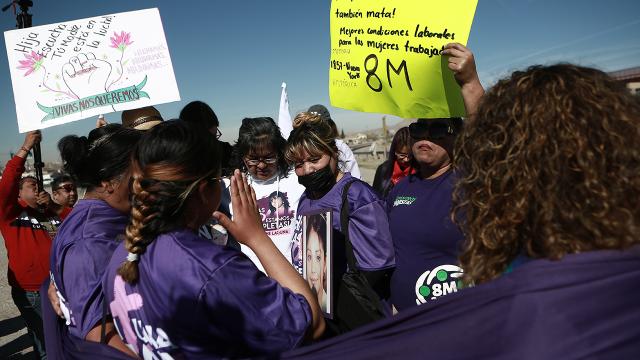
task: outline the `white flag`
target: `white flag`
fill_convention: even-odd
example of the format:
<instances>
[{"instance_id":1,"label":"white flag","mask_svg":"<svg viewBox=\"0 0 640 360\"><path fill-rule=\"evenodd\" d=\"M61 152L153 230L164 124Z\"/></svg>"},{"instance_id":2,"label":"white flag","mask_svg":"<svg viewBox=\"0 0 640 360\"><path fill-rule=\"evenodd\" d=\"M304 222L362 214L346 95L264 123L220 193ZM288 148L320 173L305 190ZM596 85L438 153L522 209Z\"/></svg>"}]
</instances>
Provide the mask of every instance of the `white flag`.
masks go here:
<instances>
[{"instance_id":1,"label":"white flag","mask_svg":"<svg viewBox=\"0 0 640 360\"><path fill-rule=\"evenodd\" d=\"M280 129L282 136L287 140L290 133L293 129L292 120L289 109L289 104L288 97L286 89L286 83L283 82L281 86L282 88L278 119L278 125Z\"/></svg>"}]
</instances>

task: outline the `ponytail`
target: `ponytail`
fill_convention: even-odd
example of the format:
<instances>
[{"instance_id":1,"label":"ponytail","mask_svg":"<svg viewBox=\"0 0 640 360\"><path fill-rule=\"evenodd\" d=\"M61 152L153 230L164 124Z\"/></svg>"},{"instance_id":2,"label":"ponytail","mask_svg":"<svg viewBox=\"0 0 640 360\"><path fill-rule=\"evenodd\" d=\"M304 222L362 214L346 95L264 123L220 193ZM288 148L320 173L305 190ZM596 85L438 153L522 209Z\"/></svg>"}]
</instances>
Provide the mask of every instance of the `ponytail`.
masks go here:
<instances>
[{"instance_id":1,"label":"ponytail","mask_svg":"<svg viewBox=\"0 0 640 360\"><path fill-rule=\"evenodd\" d=\"M138 131L124 128L118 124L108 124L108 125L92 130L88 137L72 135L65 136L57 143L63 163L64 170L75 178L77 185L89 188L99 186L101 182L113 179L124 173L129 165L131 152L141 135Z\"/></svg>"}]
</instances>

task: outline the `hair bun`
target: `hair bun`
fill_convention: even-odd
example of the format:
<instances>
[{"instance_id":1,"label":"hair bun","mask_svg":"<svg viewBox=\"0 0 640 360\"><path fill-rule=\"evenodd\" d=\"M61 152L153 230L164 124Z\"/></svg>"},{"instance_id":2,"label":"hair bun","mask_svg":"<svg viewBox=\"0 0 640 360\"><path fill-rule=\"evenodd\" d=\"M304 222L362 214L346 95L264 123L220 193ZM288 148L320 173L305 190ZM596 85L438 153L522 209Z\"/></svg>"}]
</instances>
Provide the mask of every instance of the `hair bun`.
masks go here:
<instances>
[{"instance_id":1,"label":"hair bun","mask_svg":"<svg viewBox=\"0 0 640 360\"><path fill-rule=\"evenodd\" d=\"M58 147L63 163L65 171L76 177L78 176L85 166L88 152L89 142L86 136L69 135L62 138L58 143Z\"/></svg>"},{"instance_id":2,"label":"hair bun","mask_svg":"<svg viewBox=\"0 0 640 360\"><path fill-rule=\"evenodd\" d=\"M325 123L320 115L315 113L307 112L301 112L294 118L293 123L293 128L295 129L300 127L306 124L312 126L316 126Z\"/></svg>"}]
</instances>

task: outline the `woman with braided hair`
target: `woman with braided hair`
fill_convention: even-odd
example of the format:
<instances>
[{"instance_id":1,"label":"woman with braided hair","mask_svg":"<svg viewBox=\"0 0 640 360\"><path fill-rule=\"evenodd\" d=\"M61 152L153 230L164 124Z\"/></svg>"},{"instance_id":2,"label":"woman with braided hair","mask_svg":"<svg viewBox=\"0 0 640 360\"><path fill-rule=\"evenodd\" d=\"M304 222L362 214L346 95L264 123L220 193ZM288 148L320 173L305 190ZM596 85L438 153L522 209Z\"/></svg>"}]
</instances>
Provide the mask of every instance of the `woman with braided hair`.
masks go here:
<instances>
[{"instance_id":1,"label":"woman with braided hair","mask_svg":"<svg viewBox=\"0 0 640 360\"><path fill-rule=\"evenodd\" d=\"M155 127L143 136L132 157L133 179L132 187L133 203L131 218L126 230L126 240L114 253L104 279L105 292L119 333L129 348L142 357L173 358L229 358L271 355L295 347L307 339L320 336L325 328L317 301L306 283L291 266L263 230L257 211L255 193L237 169L231 180L231 198L234 211L234 221L216 211L221 197L220 176L220 154L213 138L190 123L178 121L167 121ZM265 266L268 278L242 253L204 240L197 235L197 231L212 215L240 242L250 247Z\"/></svg>"}]
</instances>

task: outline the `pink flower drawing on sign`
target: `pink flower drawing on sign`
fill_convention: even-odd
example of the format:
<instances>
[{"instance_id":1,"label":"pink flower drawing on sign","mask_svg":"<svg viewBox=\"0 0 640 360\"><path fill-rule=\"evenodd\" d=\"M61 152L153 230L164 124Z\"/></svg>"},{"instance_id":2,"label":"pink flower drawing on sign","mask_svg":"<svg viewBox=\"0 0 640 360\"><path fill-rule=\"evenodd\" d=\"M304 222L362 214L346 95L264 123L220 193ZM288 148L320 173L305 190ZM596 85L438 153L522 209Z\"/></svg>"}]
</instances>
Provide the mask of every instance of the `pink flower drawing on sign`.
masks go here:
<instances>
[{"instance_id":1,"label":"pink flower drawing on sign","mask_svg":"<svg viewBox=\"0 0 640 360\"><path fill-rule=\"evenodd\" d=\"M45 57L42 55L33 51L29 54L24 54L25 60L18 60L20 65L16 68L22 70L27 70L23 76L25 77L37 71L42 68L44 72L43 78L41 82L42 86L48 91L67 96L73 99L77 99L78 97L67 91L62 90L58 84L58 90L53 89L46 83L47 75L48 75L46 67L43 64Z\"/></svg>"},{"instance_id":2,"label":"pink flower drawing on sign","mask_svg":"<svg viewBox=\"0 0 640 360\"><path fill-rule=\"evenodd\" d=\"M121 56L119 62L119 67L116 67L116 71L118 74L118 78L115 79L107 86L107 90L110 90L113 85L119 82L122 78L124 71L124 66L128 60L123 62L124 54L126 47L134 43L131 40L131 33L129 32L121 31L119 35L117 31L114 31L113 35L114 36L110 37L111 43L110 47L114 48L121 52Z\"/></svg>"},{"instance_id":3,"label":"pink flower drawing on sign","mask_svg":"<svg viewBox=\"0 0 640 360\"><path fill-rule=\"evenodd\" d=\"M117 49L123 53L127 46L131 45L133 43L130 39L130 33L126 33L122 30L121 33L114 32L114 36L110 38L111 42L111 47Z\"/></svg>"},{"instance_id":4,"label":"pink flower drawing on sign","mask_svg":"<svg viewBox=\"0 0 640 360\"><path fill-rule=\"evenodd\" d=\"M17 68L21 70L27 70L24 75L25 77L36 71L40 69L44 60L43 56L31 50L31 54L24 54L26 60L19 60L20 65Z\"/></svg>"}]
</instances>

